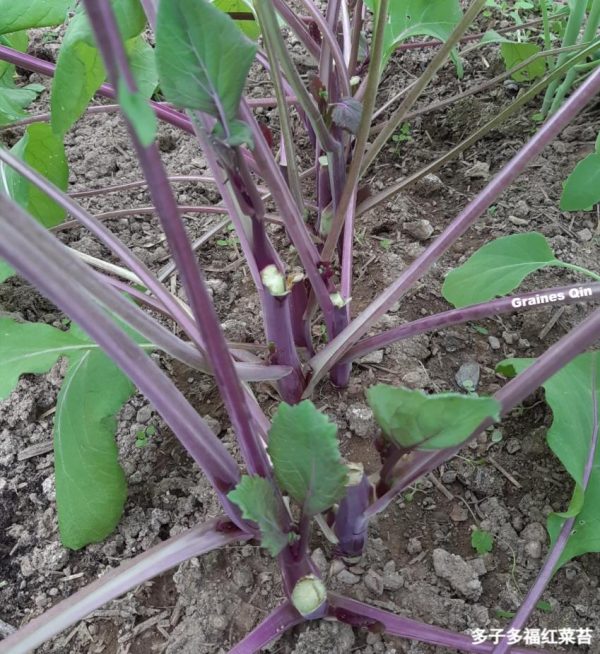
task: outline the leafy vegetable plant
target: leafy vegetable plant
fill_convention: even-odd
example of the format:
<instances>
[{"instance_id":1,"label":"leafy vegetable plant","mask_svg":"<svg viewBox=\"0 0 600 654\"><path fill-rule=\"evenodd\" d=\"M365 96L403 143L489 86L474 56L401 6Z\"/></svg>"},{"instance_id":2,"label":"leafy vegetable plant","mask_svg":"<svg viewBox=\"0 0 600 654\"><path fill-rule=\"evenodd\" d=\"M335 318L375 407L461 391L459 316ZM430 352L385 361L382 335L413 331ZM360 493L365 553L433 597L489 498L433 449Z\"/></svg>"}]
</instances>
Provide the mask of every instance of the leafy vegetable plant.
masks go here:
<instances>
[{"instance_id":1,"label":"leafy vegetable plant","mask_svg":"<svg viewBox=\"0 0 600 654\"><path fill-rule=\"evenodd\" d=\"M567 512L549 517L553 546L539 576L511 624L516 629L527 621L558 564L597 548L597 524L588 517L597 501L598 480L594 473L598 430L597 353L588 351L600 336L600 311L596 311L534 361L507 361L499 368L510 380L492 397L451 393L434 394L381 384L368 389L367 397L383 433L376 442L382 463L376 474L366 475L360 462L342 460L335 426L309 399L326 374L337 387L347 386L353 361L369 352L417 334L546 303L561 304L597 300L600 290L598 275L558 260L540 233L514 235L488 244L447 277L442 293L455 308L368 337L369 331L488 209L523 170L600 91L600 71L595 70L520 151L411 264L359 314L352 316L354 227L358 217L473 144L591 51L581 47L499 115L429 167L366 198L361 182L377 155L409 119L418 98L450 56L460 72L459 43L487 2L475 0L463 15L459 2L329 0L324 15L312 0L301 0L302 15L280 0L229 1L187 0L84 0L70 13L56 67L24 53L25 29L62 24L73 3L29 0L25 8L0 0L0 56L8 73L14 65L53 77L50 118L28 117L26 134L11 151L0 149L0 281L16 273L32 283L74 321L67 331L3 318L0 322L0 396L7 397L22 374L46 372L60 356L69 359L55 419L55 460L61 536L66 547L78 548L107 536L120 516L126 491L113 437L116 412L136 388L145 395L209 480L224 509L220 517L167 540L118 567L0 641L0 653L28 652L114 597L190 558L234 542L253 540L278 559L286 600L231 650L235 654L255 652L298 623L326 617L455 650L503 653L510 645L479 646L468 636L415 621L329 591L308 552L313 525L318 524L341 556L356 557L364 551L370 520L425 474L436 468L542 385L555 417L548 441L574 479L576 489ZM183 303L104 224L65 193L68 177L62 138L87 110L94 94L116 98L187 298ZM227 342L156 145L157 120L162 120L195 136L212 174L202 181L218 189L223 203L203 209L228 214L257 291L263 318L266 361ZM194 369L213 375L238 443L241 465L147 352L158 350ZM435 37L435 56L389 117L373 125L382 70L391 56L414 36ZM278 107L280 135L259 124L243 88L253 65L267 69L276 95L258 103ZM67 212L110 249L121 265L77 253L46 228L62 225ZM500 298L544 266L565 267L597 281ZM316 74L307 85L290 56L281 26L294 33L316 65ZM269 421L249 383L271 381L282 401ZM0 97L14 100L3 121L22 120L25 88L15 109L13 87L0 87ZM314 165L303 171L295 129L304 129ZM565 385L577 398L578 425L564 415L576 402L555 391ZM179 325L180 338L142 308L148 307ZM473 532L473 547L480 553L492 547L484 532ZM326 344L313 342L315 321L325 324ZM154 50L142 37L147 21L155 36ZM284 245L268 227L271 221L284 227ZM529 66L528 60L517 63L501 80ZM290 244L301 266L290 268ZM89 504L103 520L89 521ZM577 447L564 448L565 438L577 439ZM364 33L370 15L374 29Z\"/></svg>"}]
</instances>

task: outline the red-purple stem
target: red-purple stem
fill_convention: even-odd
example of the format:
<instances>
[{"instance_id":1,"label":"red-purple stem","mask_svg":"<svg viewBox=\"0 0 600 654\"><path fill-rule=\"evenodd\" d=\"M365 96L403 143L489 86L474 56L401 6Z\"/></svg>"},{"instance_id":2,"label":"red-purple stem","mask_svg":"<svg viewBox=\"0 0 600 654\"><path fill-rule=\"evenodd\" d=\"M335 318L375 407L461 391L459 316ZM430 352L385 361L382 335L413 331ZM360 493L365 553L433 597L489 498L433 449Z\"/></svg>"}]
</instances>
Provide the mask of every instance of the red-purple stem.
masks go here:
<instances>
[{"instance_id":1,"label":"red-purple stem","mask_svg":"<svg viewBox=\"0 0 600 654\"><path fill-rule=\"evenodd\" d=\"M275 609L256 627L229 651L229 654L253 654L262 650L273 640L295 626L304 622L304 619L288 600Z\"/></svg>"}]
</instances>

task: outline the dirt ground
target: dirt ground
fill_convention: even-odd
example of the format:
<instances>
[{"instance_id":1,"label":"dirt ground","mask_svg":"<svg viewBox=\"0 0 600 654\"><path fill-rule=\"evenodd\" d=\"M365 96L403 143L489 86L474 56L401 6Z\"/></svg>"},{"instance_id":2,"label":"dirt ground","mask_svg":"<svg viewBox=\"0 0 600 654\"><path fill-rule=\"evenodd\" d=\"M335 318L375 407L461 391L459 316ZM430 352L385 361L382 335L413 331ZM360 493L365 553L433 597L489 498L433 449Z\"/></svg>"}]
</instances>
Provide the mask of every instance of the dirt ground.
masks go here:
<instances>
[{"instance_id":1,"label":"dirt ground","mask_svg":"<svg viewBox=\"0 0 600 654\"><path fill-rule=\"evenodd\" d=\"M490 430L448 464L420 482L371 523L369 548L358 563L334 559L330 545L315 531L311 548L330 588L387 609L455 630L504 628L534 579L547 552L546 515L567 506L572 482L544 442L551 415L538 392L501 424L493 439ZM52 413L64 370L60 363L47 375L23 377L13 395L0 405L0 619L15 628L128 557L221 512L209 485L143 397L135 396L120 413L117 439L129 486L129 500L119 528L105 541L76 552L62 548L57 531L52 452ZM64 654L222 654L283 599L279 574L269 555L249 544L230 547L193 560L116 600L37 651ZM591 306L576 305L564 308L543 308L413 338L372 354L353 366L350 386L341 392L323 381L313 401L337 422L344 456L372 470L378 461L372 441L378 432L366 409L364 389L380 381L433 391L460 390L455 377L463 364L474 364L480 375L477 392L491 394L504 383L493 369L506 356L536 357L589 313ZM487 241L503 235L536 230L546 235L559 258L598 271L599 217L595 212L564 214L557 208L562 182L580 157L591 151L600 126L600 100L582 113L402 302L383 318L373 332L448 308L439 291L445 274ZM358 221L352 311L358 313L413 260L485 184L487 177L496 173L534 132L535 103L465 154ZM370 184L375 191L436 158L509 103L519 89L512 83L412 121L409 142L393 143L371 173ZM71 191L142 179L119 116L102 114L83 118L67 136ZM258 344L263 342L257 294L235 243L225 230L198 253L229 339ZM600 621L600 558L588 554L559 570L543 597L545 604L530 619L531 628L595 627ZM330 621L299 626L264 651L285 654L442 654L445 650L358 630ZM162 363L225 442L234 445L229 424L211 378L162 359ZM170 257L155 217L135 216L111 220L111 228L157 271ZM462 82L448 65L418 106L452 95L502 71L495 46L468 55ZM0 313L61 326L62 314L23 281L15 278L0 286ZM191 137L162 125L159 143L170 174L198 175L206 171L203 156ZM384 79L381 97L383 102L419 74L432 55L429 50L396 56ZM144 189L82 200L95 213L150 204ZM433 560L447 560L450 554L460 555L475 583L467 593L457 579L443 578ZM180 183L175 187L180 205L215 204L219 198L210 186ZM80 228L60 232L65 242L90 254L111 259L108 251ZM570 272L551 270L537 274L523 286L528 290L578 281ZM479 557L470 545L471 529L477 525L495 536L493 552ZM186 219L194 239L221 218L201 215ZM259 384L254 386L261 404L271 413L277 402L271 387ZM57 45L35 41L31 52L53 60ZM136 434L151 424L157 431L143 448L136 445ZM21 136L21 129L0 131L2 143L11 146ZM259 72L250 85L255 96L269 93ZM261 119L276 130L276 111L262 110ZM576 651L600 654L599 633L593 645ZM35 113L48 106L45 92L32 109ZM274 241L282 243L282 229L271 226ZM427 220L426 233L410 223ZM31 74L30 82L49 82Z\"/></svg>"}]
</instances>

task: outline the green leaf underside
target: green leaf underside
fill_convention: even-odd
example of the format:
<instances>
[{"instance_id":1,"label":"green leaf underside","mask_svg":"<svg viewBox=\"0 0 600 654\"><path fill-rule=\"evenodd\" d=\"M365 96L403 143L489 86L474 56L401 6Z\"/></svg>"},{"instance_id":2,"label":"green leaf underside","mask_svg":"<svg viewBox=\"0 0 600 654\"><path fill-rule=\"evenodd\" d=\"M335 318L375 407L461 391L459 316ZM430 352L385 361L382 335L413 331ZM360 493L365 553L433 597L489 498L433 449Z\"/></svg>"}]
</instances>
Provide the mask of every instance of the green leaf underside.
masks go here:
<instances>
[{"instance_id":1,"label":"green leaf underside","mask_svg":"<svg viewBox=\"0 0 600 654\"><path fill-rule=\"evenodd\" d=\"M517 42L505 41L501 43L500 50L506 66L507 70L512 68L523 62L541 51L541 47L533 43L523 43ZM531 81L544 75L546 68L546 64L543 58L539 58L522 69L512 75L513 80L520 82Z\"/></svg>"},{"instance_id":2,"label":"green leaf underside","mask_svg":"<svg viewBox=\"0 0 600 654\"><path fill-rule=\"evenodd\" d=\"M0 0L0 35L21 30L59 25L64 22L69 8L73 4L73 0Z\"/></svg>"},{"instance_id":3,"label":"green leaf underside","mask_svg":"<svg viewBox=\"0 0 600 654\"><path fill-rule=\"evenodd\" d=\"M64 191L67 189L69 172L64 146L61 139L54 134L50 126L44 123L29 125L24 135L10 151L28 164L54 184ZM4 166L3 170L10 197L14 200L43 225L49 228L59 224L66 218L66 211L52 200L36 186L25 179L11 168Z\"/></svg>"},{"instance_id":4,"label":"green leaf underside","mask_svg":"<svg viewBox=\"0 0 600 654\"><path fill-rule=\"evenodd\" d=\"M138 36L126 42L126 47L130 68L137 85L140 94L145 98L151 98L155 91L158 85L158 74L154 49L146 42L142 36Z\"/></svg>"},{"instance_id":5,"label":"green leaf underside","mask_svg":"<svg viewBox=\"0 0 600 654\"><path fill-rule=\"evenodd\" d=\"M178 106L188 109L197 109L218 118L225 126L236 117L246 79L258 46L243 34L230 17L205 0L179 0L175 2L162 2L159 8L156 33L156 54L161 89L168 100Z\"/></svg>"},{"instance_id":6,"label":"green leaf underside","mask_svg":"<svg viewBox=\"0 0 600 654\"><path fill-rule=\"evenodd\" d=\"M158 124L157 118L152 108L145 97L139 92L134 93L130 92L124 80L119 79L118 92L118 100L122 110L129 120L142 146L147 147L153 143L157 134Z\"/></svg>"},{"instance_id":7,"label":"green leaf underside","mask_svg":"<svg viewBox=\"0 0 600 654\"><path fill-rule=\"evenodd\" d=\"M16 386L21 375L28 373L45 373L49 371L60 356L72 353L79 353L89 348L87 344L69 332L64 332L45 324L37 323L19 323L7 318L1 318L0 326L0 400L6 399Z\"/></svg>"},{"instance_id":8,"label":"green leaf underside","mask_svg":"<svg viewBox=\"0 0 600 654\"><path fill-rule=\"evenodd\" d=\"M560 201L560 208L564 211L590 211L600 200L600 153L594 153L589 155L579 162L567 179L564 186Z\"/></svg>"},{"instance_id":9,"label":"green leaf underside","mask_svg":"<svg viewBox=\"0 0 600 654\"><path fill-rule=\"evenodd\" d=\"M471 535L471 545L476 552L481 555L491 552L493 548L493 537L490 533L476 528Z\"/></svg>"},{"instance_id":10,"label":"green leaf underside","mask_svg":"<svg viewBox=\"0 0 600 654\"><path fill-rule=\"evenodd\" d=\"M0 283L4 282L7 279L15 275L15 271L4 261L0 260Z\"/></svg>"},{"instance_id":11,"label":"green leaf underside","mask_svg":"<svg viewBox=\"0 0 600 654\"><path fill-rule=\"evenodd\" d=\"M213 4L225 13L244 14L248 14L252 15L252 6L244 0L214 0ZM261 32L258 22L248 16L248 19L242 20L235 20L236 24L242 32L252 40L257 40Z\"/></svg>"},{"instance_id":12,"label":"green leaf underside","mask_svg":"<svg viewBox=\"0 0 600 654\"><path fill-rule=\"evenodd\" d=\"M86 351L72 361L58 397L55 421L54 440L57 508L61 540L66 547L78 549L92 542L99 542L113 530L121 517L127 494L126 480L118 461L118 450L115 442L116 414L134 391L134 385L102 351Z\"/></svg>"},{"instance_id":13,"label":"green leaf underside","mask_svg":"<svg viewBox=\"0 0 600 654\"><path fill-rule=\"evenodd\" d=\"M342 464L337 439L337 427L323 414L318 411L312 402L306 400L292 407L284 403L280 404L272 422L269 438L268 452L272 460L276 478L281 488L287 492L295 501L301 505L306 515L314 515L328 509L344 495L347 478L347 468Z\"/></svg>"},{"instance_id":14,"label":"green leaf underside","mask_svg":"<svg viewBox=\"0 0 600 654\"><path fill-rule=\"evenodd\" d=\"M431 450L457 446L464 442L485 419L499 420L500 404L494 398L470 396L453 393L446 393L427 395L421 391L379 384L367 390L367 397L376 419L386 436L401 448L416 448Z\"/></svg>"},{"instance_id":15,"label":"green leaf underside","mask_svg":"<svg viewBox=\"0 0 600 654\"><path fill-rule=\"evenodd\" d=\"M552 410L553 420L547 435L548 445L575 481L575 487L572 499L566 512L550 514L548 521L548 530L554 544L566 518L576 516L574 528L556 569L573 558L589 552L600 552L600 514L597 509L600 504L600 448L596 449L593 470L584 495L582 487L583 477L594 427L593 407L600 402L600 352L592 352L578 356L543 384L546 401ZM508 376L521 373L533 363L535 359L509 359L498 364L498 371Z\"/></svg>"},{"instance_id":16,"label":"green leaf underside","mask_svg":"<svg viewBox=\"0 0 600 654\"><path fill-rule=\"evenodd\" d=\"M448 274L443 284L442 293L446 300L458 308L490 300L497 296L502 296L517 288L528 275L544 267L559 263L543 235L536 232L531 233L517 234L499 238L485 245L471 256L465 263Z\"/></svg>"},{"instance_id":17,"label":"green leaf underside","mask_svg":"<svg viewBox=\"0 0 600 654\"><path fill-rule=\"evenodd\" d=\"M462 18L462 12L459 0L406 0L399 2L391 0L389 8L389 16L388 23L385 29L384 46L384 62L388 60L398 45L409 38L417 36L429 36L442 41L446 41ZM366 4L370 9L374 9L379 0L367 0ZM456 53L454 57L457 62Z\"/></svg>"},{"instance_id":18,"label":"green leaf underside","mask_svg":"<svg viewBox=\"0 0 600 654\"><path fill-rule=\"evenodd\" d=\"M105 79L106 74L100 53L96 48L92 29L82 9L72 19L66 31L57 61L51 96L51 123L54 131L63 136L83 114L90 101ZM123 40L127 41L139 35L145 26L145 15L138 0L111 0Z\"/></svg>"},{"instance_id":19,"label":"green leaf underside","mask_svg":"<svg viewBox=\"0 0 600 654\"><path fill-rule=\"evenodd\" d=\"M273 486L268 480L261 477L244 475L234 490L228 494L229 499L241 508L243 518L251 520L258 525L261 533L261 543L273 556L277 556L288 543L290 538L280 529L277 513L277 500Z\"/></svg>"}]
</instances>

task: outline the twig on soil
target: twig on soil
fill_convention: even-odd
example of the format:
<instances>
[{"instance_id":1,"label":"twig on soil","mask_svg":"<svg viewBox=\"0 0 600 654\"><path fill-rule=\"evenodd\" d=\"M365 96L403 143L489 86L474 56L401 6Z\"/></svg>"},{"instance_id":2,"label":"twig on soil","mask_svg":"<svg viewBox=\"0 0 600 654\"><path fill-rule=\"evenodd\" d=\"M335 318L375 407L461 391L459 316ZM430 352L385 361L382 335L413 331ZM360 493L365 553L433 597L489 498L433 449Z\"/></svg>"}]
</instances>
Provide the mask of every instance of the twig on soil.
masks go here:
<instances>
[{"instance_id":1,"label":"twig on soil","mask_svg":"<svg viewBox=\"0 0 600 654\"><path fill-rule=\"evenodd\" d=\"M561 317L565 311L565 307L563 306L558 309L552 316L545 326L543 328L538 335L540 340L544 340L547 335Z\"/></svg>"},{"instance_id":2,"label":"twig on soil","mask_svg":"<svg viewBox=\"0 0 600 654\"><path fill-rule=\"evenodd\" d=\"M442 494L449 500L453 500L454 496L437 478L433 472L426 476Z\"/></svg>"},{"instance_id":3,"label":"twig on soil","mask_svg":"<svg viewBox=\"0 0 600 654\"><path fill-rule=\"evenodd\" d=\"M500 464L491 456L486 457L492 465L513 484L517 488L521 489L522 487L520 483Z\"/></svg>"},{"instance_id":4,"label":"twig on soil","mask_svg":"<svg viewBox=\"0 0 600 654\"><path fill-rule=\"evenodd\" d=\"M53 450L53 444L52 440L51 440L35 444L22 450L18 453L17 460L22 461L49 453Z\"/></svg>"}]
</instances>

